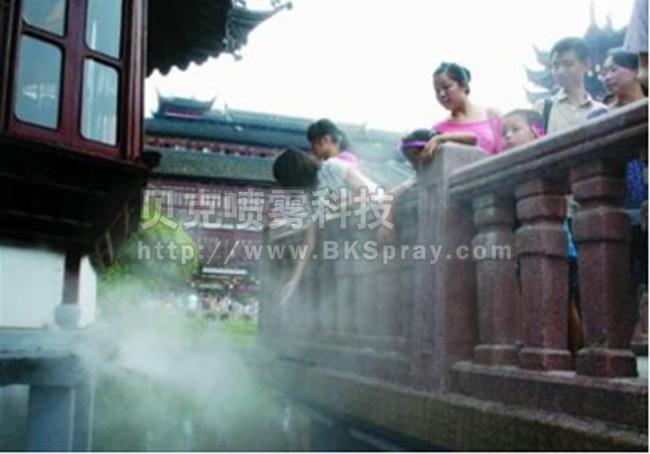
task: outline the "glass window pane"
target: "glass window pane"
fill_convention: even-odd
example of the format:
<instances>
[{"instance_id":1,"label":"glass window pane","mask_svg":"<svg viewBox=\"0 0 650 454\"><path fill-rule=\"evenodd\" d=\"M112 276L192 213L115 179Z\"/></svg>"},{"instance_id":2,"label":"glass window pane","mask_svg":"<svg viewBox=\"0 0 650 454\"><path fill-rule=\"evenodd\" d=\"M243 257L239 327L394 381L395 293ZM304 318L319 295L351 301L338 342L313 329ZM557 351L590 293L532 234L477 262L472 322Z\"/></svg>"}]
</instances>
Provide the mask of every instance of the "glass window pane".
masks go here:
<instances>
[{"instance_id":1,"label":"glass window pane","mask_svg":"<svg viewBox=\"0 0 650 454\"><path fill-rule=\"evenodd\" d=\"M86 42L89 48L113 57L119 58L121 34L122 0L89 0L86 23Z\"/></svg>"},{"instance_id":2,"label":"glass window pane","mask_svg":"<svg viewBox=\"0 0 650 454\"><path fill-rule=\"evenodd\" d=\"M58 124L62 59L62 51L56 46L28 36L22 36L20 43L15 102L15 113L20 120L30 123L51 128L56 128Z\"/></svg>"},{"instance_id":3,"label":"glass window pane","mask_svg":"<svg viewBox=\"0 0 650 454\"><path fill-rule=\"evenodd\" d=\"M63 36L65 28L66 4L66 0L24 0L23 5L23 19L29 24L57 35Z\"/></svg>"},{"instance_id":4,"label":"glass window pane","mask_svg":"<svg viewBox=\"0 0 650 454\"><path fill-rule=\"evenodd\" d=\"M118 115L118 70L90 59L86 59L84 67L83 97L81 127L81 132L84 137L93 140L112 145L116 144Z\"/></svg>"}]
</instances>

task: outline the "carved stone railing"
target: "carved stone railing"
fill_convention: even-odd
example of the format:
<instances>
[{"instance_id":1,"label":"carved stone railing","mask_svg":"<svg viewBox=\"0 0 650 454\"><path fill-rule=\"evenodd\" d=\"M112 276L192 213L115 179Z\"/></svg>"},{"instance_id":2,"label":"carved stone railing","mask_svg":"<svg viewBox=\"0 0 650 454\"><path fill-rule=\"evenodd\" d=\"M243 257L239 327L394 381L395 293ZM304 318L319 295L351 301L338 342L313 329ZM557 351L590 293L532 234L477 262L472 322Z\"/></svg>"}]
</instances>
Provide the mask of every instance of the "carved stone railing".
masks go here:
<instances>
[{"instance_id":1,"label":"carved stone railing","mask_svg":"<svg viewBox=\"0 0 650 454\"><path fill-rule=\"evenodd\" d=\"M584 125L488 160L481 161L455 171L450 180L451 197L457 205L472 206L474 223L473 244L514 246L510 261L489 256L475 261L474 277L477 283L477 341L472 359L452 366L451 391L511 404L523 405L634 426L645 433L647 422L647 377L637 378L637 359L630 347L636 316L630 269L630 223L623 205L625 194L625 165L631 159L647 155L647 104L644 100ZM569 278L566 232L563 228L569 194L580 205L572 220L577 245L581 327L570 323ZM584 346L573 354L569 350L569 329L584 332Z\"/></svg>"},{"instance_id":2,"label":"carved stone railing","mask_svg":"<svg viewBox=\"0 0 650 454\"><path fill-rule=\"evenodd\" d=\"M367 228L362 224L378 223L374 217L362 223L359 216L348 216L343 227L339 218L328 220L322 228L317 227L317 240L300 284L284 307L277 304L284 283L288 282L296 264L291 258L290 247L304 247L306 230L296 230L286 227L281 230L267 232L267 245L285 248L281 258L271 259L266 253L261 275L266 277L265 300L269 301L261 315L262 332L271 344L281 334L283 340L282 355L295 361L334 368L403 383L409 380L412 311L415 287L415 271L413 261L387 257L384 262L382 252L384 247L393 248L399 255L399 245L415 244L417 232L417 193L412 190L402 194L396 215L397 238L394 245L378 241L377 228Z\"/></svg>"},{"instance_id":3,"label":"carved stone railing","mask_svg":"<svg viewBox=\"0 0 650 454\"><path fill-rule=\"evenodd\" d=\"M516 269L511 264L477 263L480 344L476 349L476 360L486 364L511 363L526 369L547 370L576 370L579 374L611 377L636 375L636 360L630 348L634 320L630 276L629 219L623 208L625 193L625 163L646 149L647 105L645 101L559 135L551 136L532 145L461 169L451 177L451 194L459 202L473 203L476 232L475 242L486 242L487 235L494 240L512 244L512 233L515 229L514 205L518 224L514 242L520 269L521 294L516 304L516 292L512 292ZM565 197L570 193L581 206L573 222L579 253L578 265L585 346L578 352L575 364L568 348L568 283L567 236L562 227L567 207ZM512 328L518 328L521 348L516 356L517 344ZM498 351L500 355L484 355L483 350Z\"/></svg>"},{"instance_id":4,"label":"carved stone railing","mask_svg":"<svg viewBox=\"0 0 650 454\"><path fill-rule=\"evenodd\" d=\"M440 249L438 260L396 260L385 265L355 261L312 260L295 299L284 311L277 306L277 293L295 265L289 261L265 261L267 302L261 322L264 338L282 358L318 368L392 382L436 395L457 394L631 426L640 432L647 431L647 381L637 377L637 361L630 347L634 318L630 277L629 219L622 206L625 193L625 163L647 152L647 101L614 112L581 126L491 158L474 148L446 143L437 153L432 163L419 170L415 199L398 200L397 207L417 203L417 214L398 213L399 237L395 245L412 244ZM563 227L569 194L581 205L572 221L579 252L578 266L584 348L573 355L569 350L569 280L566 233ZM372 233L361 230L343 231L328 223L320 239L369 239ZM267 232L267 244L303 243L302 232Z\"/></svg>"}]
</instances>

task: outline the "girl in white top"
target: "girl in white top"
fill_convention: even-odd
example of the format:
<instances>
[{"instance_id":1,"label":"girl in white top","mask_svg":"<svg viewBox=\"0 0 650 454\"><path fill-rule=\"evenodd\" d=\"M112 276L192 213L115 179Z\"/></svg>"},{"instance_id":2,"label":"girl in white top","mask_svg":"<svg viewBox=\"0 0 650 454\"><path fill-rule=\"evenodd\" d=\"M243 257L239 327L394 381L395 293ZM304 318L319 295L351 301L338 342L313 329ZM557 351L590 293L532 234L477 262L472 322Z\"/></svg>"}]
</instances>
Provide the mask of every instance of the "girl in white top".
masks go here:
<instances>
[{"instance_id":1,"label":"girl in white top","mask_svg":"<svg viewBox=\"0 0 650 454\"><path fill-rule=\"evenodd\" d=\"M379 186L363 174L355 163L340 159L328 159L322 162L317 160L313 156L299 150L289 149L280 155L273 164L273 172L275 179L284 187L288 188L324 191L331 193L347 188L353 193L365 188L367 196L373 196L372 203L378 203L388 211L387 216L392 216L394 202L394 198L409 187L412 182L401 185L384 194L383 198ZM293 293L304 272L317 238L316 225L312 222L305 233L305 245L308 249L304 260L299 260L289 281L283 289L280 301L283 305ZM378 230L378 239L385 242L394 239L393 228L382 223Z\"/></svg>"}]
</instances>

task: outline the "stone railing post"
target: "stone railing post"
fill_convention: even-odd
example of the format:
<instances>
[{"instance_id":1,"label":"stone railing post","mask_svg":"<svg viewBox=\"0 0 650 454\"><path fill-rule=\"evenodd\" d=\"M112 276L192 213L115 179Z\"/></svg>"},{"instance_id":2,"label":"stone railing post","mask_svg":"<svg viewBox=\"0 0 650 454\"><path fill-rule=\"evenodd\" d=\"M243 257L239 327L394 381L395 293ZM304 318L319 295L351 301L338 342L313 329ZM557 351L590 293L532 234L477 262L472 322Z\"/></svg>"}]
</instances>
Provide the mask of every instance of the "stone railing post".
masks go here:
<instances>
[{"instance_id":1,"label":"stone railing post","mask_svg":"<svg viewBox=\"0 0 650 454\"><path fill-rule=\"evenodd\" d=\"M585 348L578 352L577 363L577 373L587 375L612 377L617 376L633 376L637 375L635 358L630 348L633 327L632 300L630 289L630 231L629 218L622 208L625 191L624 168L621 164L613 164L602 161L594 161L573 169L571 173L572 189L575 199L582 206L574 220L574 228L578 245L578 264L583 324L585 332Z\"/></svg>"},{"instance_id":2,"label":"stone railing post","mask_svg":"<svg viewBox=\"0 0 650 454\"><path fill-rule=\"evenodd\" d=\"M486 194L473 200L474 221L477 231L472 243L474 253L473 258L476 264L476 274L479 345L474 348L474 360L484 364L516 364L518 350L515 344L517 336L517 307L519 303L514 250L515 236L513 232L514 214L514 203L511 197L502 198L494 194Z\"/></svg>"},{"instance_id":3,"label":"stone railing post","mask_svg":"<svg viewBox=\"0 0 650 454\"><path fill-rule=\"evenodd\" d=\"M517 200L517 213L522 225L516 232L516 247L520 265L521 295L521 304L520 309L524 347L519 353L520 366L527 369L548 370L564 370L573 368L573 360L568 349L568 270L566 233L561 226L566 214L566 192L563 184L543 179L534 179L517 186L515 193Z\"/></svg>"},{"instance_id":4,"label":"stone railing post","mask_svg":"<svg viewBox=\"0 0 650 454\"><path fill-rule=\"evenodd\" d=\"M318 239L319 255L321 263L319 268L320 292L320 314L322 322L323 332L324 337L328 340L336 339L339 333L338 322L339 317L338 314L339 310L337 302L339 293L338 272L340 265L324 241L336 238L334 226L331 222L325 224L324 228L318 228Z\"/></svg>"},{"instance_id":5,"label":"stone railing post","mask_svg":"<svg viewBox=\"0 0 650 454\"><path fill-rule=\"evenodd\" d=\"M319 336L323 329L322 318L321 283L321 259L312 260L309 267L311 283L310 284L310 299L311 321L310 329L314 335ZM318 242L317 240L313 253L315 257L320 257L319 252Z\"/></svg>"},{"instance_id":6,"label":"stone railing post","mask_svg":"<svg viewBox=\"0 0 650 454\"><path fill-rule=\"evenodd\" d=\"M473 260L460 258L457 253L459 246L470 246L473 233L471 210L452 200L448 181L453 171L478 160L485 158L485 154L478 149L448 143L438 150L432 164L420 170L419 179L418 234L416 246L426 247L426 260L416 260L416 289L412 313L411 348L412 359L411 363L413 382L417 388L441 391L448 385L451 365L460 360L471 358L477 332L474 269ZM439 252L439 256L434 258L431 248Z\"/></svg>"}]
</instances>

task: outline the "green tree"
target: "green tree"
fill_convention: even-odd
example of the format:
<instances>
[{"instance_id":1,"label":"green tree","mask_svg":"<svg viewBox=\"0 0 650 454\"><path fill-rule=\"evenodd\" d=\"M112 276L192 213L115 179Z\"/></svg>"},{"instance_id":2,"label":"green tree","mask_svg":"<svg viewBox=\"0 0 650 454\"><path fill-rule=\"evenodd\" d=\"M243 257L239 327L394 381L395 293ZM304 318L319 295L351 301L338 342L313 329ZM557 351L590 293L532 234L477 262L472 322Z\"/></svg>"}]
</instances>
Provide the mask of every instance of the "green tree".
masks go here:
<instances>
[{"instance_id":1,"label":"green tree","mask_svg":"<svg viewBox=\"0 0 650 454\"><path fill-rule=\"evenodd\" d=\"M115 261L102 274L100 284L100 294L109 292L117 287L137 287L151 294L163 294L175 291L188 285L193 276L197 273L199 266L198 249L195 242L178 221L163 214L160 207L150 204L143 212L141 228L128 239L119 250Z\"/></svg>"}]
</instances>

